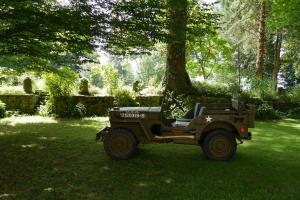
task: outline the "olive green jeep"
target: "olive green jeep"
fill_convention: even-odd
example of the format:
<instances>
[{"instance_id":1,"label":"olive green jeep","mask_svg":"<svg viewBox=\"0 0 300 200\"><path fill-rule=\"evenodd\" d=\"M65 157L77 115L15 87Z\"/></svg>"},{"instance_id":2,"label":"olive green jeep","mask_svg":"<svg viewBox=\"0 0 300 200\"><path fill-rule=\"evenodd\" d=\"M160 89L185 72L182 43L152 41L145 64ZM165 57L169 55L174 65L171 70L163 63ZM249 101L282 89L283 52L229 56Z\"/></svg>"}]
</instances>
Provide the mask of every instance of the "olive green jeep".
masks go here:
<instances>
[{"instance_id":1,"label":"olive green jeep","mask_svg":"<svg viewBox=\"0 0 300 200\"><path fill-rule=\"evenodd\" d=\"M203 105L196 103L195 108L191 110L181 119L166 119L163 115L161 107L114 107L109 113L110 127L105 127L96 134L96 140L102 139L104 146L104 151L113 159L121 160L131 158L135 153L139 144L164 143L172 142L179 144L185 144L200 145L206 157L212 160L230 160L235 154L237 145L237 141L250 140L252 135L247 128L254 128L255 116L255 107L252 105L244 105L233 99L231 103L216 104L212 103Z\"/></svg>"}]
</instances>

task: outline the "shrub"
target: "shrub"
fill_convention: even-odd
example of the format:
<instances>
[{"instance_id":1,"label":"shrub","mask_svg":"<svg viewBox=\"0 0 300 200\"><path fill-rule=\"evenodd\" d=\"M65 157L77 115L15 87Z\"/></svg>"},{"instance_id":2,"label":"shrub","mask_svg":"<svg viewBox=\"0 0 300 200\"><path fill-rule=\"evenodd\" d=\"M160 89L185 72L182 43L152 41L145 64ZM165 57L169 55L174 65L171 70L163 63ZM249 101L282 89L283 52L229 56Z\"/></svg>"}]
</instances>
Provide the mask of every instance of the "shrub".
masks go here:
<instances>
[{"instance_id":1,"label":"shrub","mask_svg":"<svg viewBox=\"0 0 300 200\"><path fill-rule=\"evenodd\" d=\"M82 117L86 116L87 110L85 106L86 105L81 104L83 103L79 103L75 105L72 112L72 117Z\"/></svg>"},{"instance_id":2,"label":"shrub","mask_svg":"<svg viewBox=\"0 0 300 200\"><path fill-rule=\"evenodd\" d=\"M90 95L89 90L89 84L88 80L84 78L84 79L81 80L79 86L79 94L84 95Z\"/></svg>"},{"instance_id":3,"label":"shrub","mask_svg":"<svg viewBox=\"0 0 300 200\"><path fill-rule=\"evenodd\" d=\"M163 91L163 89L161 85L157 87L153 86L149 86L145 88L142 90L141 90L140 94L143 95L147 95L151 96L162 95Z\"/></svg>"},{"instance_id":4,"label":"shrub","mask_svg":"<svg viewBox=\"0 0 300 200\"><path fill-rule=\"evenodd\" d=\"M162 102L162 108L164 116L165 116L168 118L182 118L187 111L193 107L191 105L194 103L190 103L193 101L193 97L189 97L182 95L175 94L174 92L167 92L164 96Z\"/></svg>"},{"instance_id":5,"label":"shrub","mask_svg":"<svg viewBox=\"0 0 300 200\"><path fill-rule=\"evenodd\" d=\"M45 102L45 104L40 105L37 110L37 114L41 116L49 116L51 115L53 106L52 106L51 102L47 99Z\"/></svg>"},{"instance_id":6,"label":"shrub","mask_svg":"<svg viewBox=\"0 0 300 200\"><path fill-rule=\"evenodd\" d=\"M296 86L286 92L285 96L287 96L287 97L290 101L291 102L296 103L300 102L300 84Z\"/></svg>"},{"instance_id":7,"label":"shrub","mask_svg":"<svg viewBox=\"0 0 300 200\"><path fill-rule=\"evenodd\" d=\"M17 95L24 94L24 90L22 86L1 86L0 89L0 94L4 94Z\"/></svg>"},{"instance_id":8,"label":"shrub","mask_svg":"<svg viewBox=\"0 0 300 200\"><path fill-rule=\"evenodd\" d=\"M256 119L269 120L274 120L281 119L282 115L283 114L278 111L277 111L271 106L266 103L265 103L261 105L257 108L256 115Z\"/></svg>"},{"instance_id":9,"label":"shrub","mask_svg":"<svg viewBox=\"0 0 300 200\"><path fill-rule=\"evenodd\" d=\"M48 92L50 97L67 96L71 96L69 95L73 94L76 89L75 85L78 78L77 74L70 69L69 67L64 67L66 68L60 68L56 74L54 73L49 73L45 75L44 75L46 91Z\"/></svg>"},{"instance_id":10,"label":"shrub","mask_svg":"<svg viewBox=\"0 0 300 200\"><path fill-rule=\"evenodd\" d=\"M114 94L114 104L117 106L137 106L133 92L128 89L124 88L119 88L121 89L117 89Z\"/></svg>"},{"instance_id":11,"label":"shrub","mask_svg":"<svg viewBox=\"0 0 300 200\"><path fill-rule=\"evenodd\" d=\"M32 80L28 77L26 77L23 82L23 88L25 93L28 94L32 94L33 93L32 84Z\"/></svg>"},{"instance_id":12,"label":"shrub","mask_svg":"<svg viewBox=\"0 0 300 200\"><path fill-rule=\"evenodd\" d=\"M275 90L274 89L273 81L271 79L267 78L262 79L254 78L252 80L251 91L250 89L251 96L260 98L266 101L272 101L277 99L277 94Z\"/></svg>"},{"instance_id":13,"label":"shrub","mask_svg":"<svg viewBox=\"0 0 300 200\"><path fill-rule=\"evenodd\" d=\"M104 74L105 72L104 81L105 87L107 88L108 92L110 95L114 94L114 93L117 89L119 85L119 74L117 70L112 67L114 66L110 65L103 66L104 68Z\"/></svg>"},{"instance_id":14,"label":"shrub","mask_svg":"<svg viewBox=\"0 0 300 200\"><path fill-rule=\"evenodd\" d=\"M1 101L0 102L0 118L4 118L5 116L6 108L6 104Z\"/></svg>"},{"instance_id":15,"label":"shrub","mask_svg":"<svg viewBox=\"0 0 300 200\"><path fill-rule=\"evenodd\" d=\"M77 74L70 69L69 67L64 67L66 68L60 68L56 74L54 73L49 73L45 75L44 75L46 91L49 93L49 97L48 101L49 105L47 105L49 110L52 112L56 112L55 110L55 106L57 98L58 97L63 96L67 96L67 97L71 95L75 92L76 88L76 81L78 78ZM65 111L71 115L71 111Z\"/></svg>"},{"instance_id":16,"label":"shrub","mask_svg":"<svg viewBox=\"0 0 300 200\"><path fill-rule=\"evenodd\" d=\"M6 111L5 116L6 117L16 117L24 115L25 114L21 114L19 110L15 110L13 111Z\"/></svg>"},{"instance_id":17,"label":"shrub","mask_svg":"<svg viewBox=\"0 0 300 200\"><path fill-rule=\"evenodd\" d=\"M289 117L296 119L300 119L300 107L299 107L289 110L288 114L288 118Z\"/></svg>"},{"instance_id":18,"label":"shrub","mask_svg":"<svg viewBox=\"0 0 300 200\"><path fill-rule=\"evenodd\" d=\"M209 84L205 82L194 82L193 85L197 90L199 95L203 96L216 97L231 97L232 95L232 93L229 88L228 88L224 86L212 84Z\"/></svg>"}]
</instances>

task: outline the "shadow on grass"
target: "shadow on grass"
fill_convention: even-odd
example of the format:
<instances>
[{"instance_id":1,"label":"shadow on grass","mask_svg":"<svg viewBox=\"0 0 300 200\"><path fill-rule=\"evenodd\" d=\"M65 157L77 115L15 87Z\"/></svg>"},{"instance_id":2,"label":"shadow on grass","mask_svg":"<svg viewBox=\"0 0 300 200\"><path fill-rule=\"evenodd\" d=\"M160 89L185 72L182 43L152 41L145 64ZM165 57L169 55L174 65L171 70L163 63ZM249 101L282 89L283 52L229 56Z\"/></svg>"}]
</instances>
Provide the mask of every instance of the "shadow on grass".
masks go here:
<instances>
[{"instance_id":1,"label":"shadow on grass","mask_svg":"<svg viewBox=\"0 0 300 200\"><path fill-rule=\"evenodd\" d=\"M254 134L254 140L238 146L238 153L231 162L215 162L206 160L199 146L192 146L169 144L157 144L141 146L137 155L133 159L126 161L112 161L105 155L102 145L94 142L95 132L106 123L98 119L90 120L70 120L60 119L55 123L45 123L17 124L13 126L5 125L0 128L17 134L0 136L0 154L1 158L0 179L0 194L13 194L10 199L297 199L299 194L299 188L300 144L300 128L297 128L297 121L259 122L257 128L253 130Z\"/></svg>"}]
</instances>

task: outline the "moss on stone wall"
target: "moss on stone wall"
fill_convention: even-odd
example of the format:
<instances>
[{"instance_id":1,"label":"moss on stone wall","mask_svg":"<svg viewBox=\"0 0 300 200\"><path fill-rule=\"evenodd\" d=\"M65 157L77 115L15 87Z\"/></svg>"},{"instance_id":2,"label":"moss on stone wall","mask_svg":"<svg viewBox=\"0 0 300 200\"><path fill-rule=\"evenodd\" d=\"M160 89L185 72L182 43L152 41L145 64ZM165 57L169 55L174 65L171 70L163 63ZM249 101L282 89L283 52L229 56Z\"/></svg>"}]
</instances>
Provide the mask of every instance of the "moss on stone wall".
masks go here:
<instances>
[{"instance_id":1,"label":"moss on stone wall","mask_svg":"<svg viewBox=\"0 0 300 200\"><path fill-rule=\"evenodd\" d=\"M37 95L0 95L0 100L4 102L6 105L6 109L8 110L12 110L16 111L17 110L21 112L21 113L30 114L34 114L36 109L36 105L37 105L39 100L39 96Z\"/></svg>"}]
</instances>

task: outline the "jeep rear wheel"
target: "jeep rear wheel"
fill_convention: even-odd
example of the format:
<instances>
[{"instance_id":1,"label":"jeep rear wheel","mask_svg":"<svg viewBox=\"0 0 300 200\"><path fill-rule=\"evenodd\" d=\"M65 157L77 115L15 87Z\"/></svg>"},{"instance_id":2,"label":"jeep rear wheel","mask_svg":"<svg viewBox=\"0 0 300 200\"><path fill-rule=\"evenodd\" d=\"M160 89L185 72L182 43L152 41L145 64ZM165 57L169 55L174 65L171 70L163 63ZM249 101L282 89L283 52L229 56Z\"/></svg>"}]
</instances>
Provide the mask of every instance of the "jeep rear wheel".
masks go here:
<instances>
[{"instance_id":1,"label":"jeep rear wheel","mask_svg":"<svg viewBox=\"0 0 300 200\"><path fill-rule=\"evenodd\" d=\"M204 153L208 159L213 160L226 161L231 159L234 155L236 151L236 145L237 147L236 140L234 134L227 132L224 130L215 130L207 134L204 140L202 147Z\"/></svg>"},{"instance_id":2,"label":"jeep rear wheel","mask_svg":"<svg viewBox=\"0 0 300 200\"><path fill-rule=\"evenodd\" d=\"M117 160L125 160L131 158L135 153L137 149L137 141L135 137L132 132L126 129L113 129L105 136L104 141L104 149L105 151L112 159Z\"/></svg>"}]
</instances>

